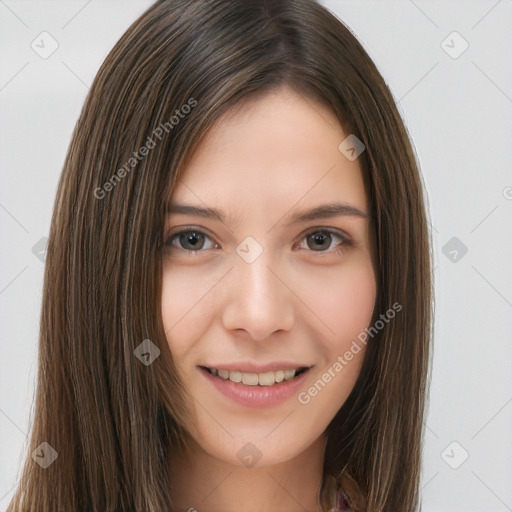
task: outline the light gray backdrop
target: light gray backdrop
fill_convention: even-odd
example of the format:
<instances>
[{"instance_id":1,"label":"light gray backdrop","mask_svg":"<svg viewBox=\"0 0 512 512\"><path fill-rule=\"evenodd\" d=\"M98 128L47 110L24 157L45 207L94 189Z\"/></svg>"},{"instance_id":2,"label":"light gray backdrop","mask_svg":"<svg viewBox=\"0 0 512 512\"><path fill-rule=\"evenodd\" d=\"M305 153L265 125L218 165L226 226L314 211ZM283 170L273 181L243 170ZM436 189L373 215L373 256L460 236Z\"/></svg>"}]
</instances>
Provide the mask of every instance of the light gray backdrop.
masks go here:
<instances>
[{"instance_id":1,"label":"light gray backdrop","mask_svg":"<svg viewBox=\"0 0 512 512\"><path fill-rule=\"evenodd\" d=\"M435 246L436 312L434 369L425 441L422 481L423 511L428 512L512 512L512 240L512 121L512 57L511 0L438 1L418 0L343 0L322 2L348 25L372 57L392 91L413 140L427 187ZM150 5L151 1L42 1L0 0L0 161L1 167L0 222L2 237L0 259L0 511L4 511L13 493L29 426L37 366L37 344L45 247L56 188L70 138L88 89L103 59L128 26Z\"/></svg>"}]
</instances>

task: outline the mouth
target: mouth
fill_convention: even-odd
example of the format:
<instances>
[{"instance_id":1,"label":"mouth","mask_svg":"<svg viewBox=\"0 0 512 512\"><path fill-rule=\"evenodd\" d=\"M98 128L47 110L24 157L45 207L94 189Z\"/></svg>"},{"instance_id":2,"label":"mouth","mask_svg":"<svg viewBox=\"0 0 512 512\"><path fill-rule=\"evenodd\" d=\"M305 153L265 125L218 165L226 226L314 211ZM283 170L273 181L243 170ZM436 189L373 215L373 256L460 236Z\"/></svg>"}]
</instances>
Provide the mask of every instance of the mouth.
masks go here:
<instances>
[{"instance_id":1,"label":"mouth","mask_svg":"<svg viewBox=\"0 0 512 512\"><path fill-rule=\"evenodd\" d=\"M254 372L244 372L234 369L232 370L211 368L204 366L199 366L202 370L206 371L212 375L226 381L228 380L235 383L240 383L248 386L267 387L272 387L292 380L307 372L312 367L300 367L293 369L285 369L274 371L267 371L258 373Z\"/></svg>"}]
</instances>

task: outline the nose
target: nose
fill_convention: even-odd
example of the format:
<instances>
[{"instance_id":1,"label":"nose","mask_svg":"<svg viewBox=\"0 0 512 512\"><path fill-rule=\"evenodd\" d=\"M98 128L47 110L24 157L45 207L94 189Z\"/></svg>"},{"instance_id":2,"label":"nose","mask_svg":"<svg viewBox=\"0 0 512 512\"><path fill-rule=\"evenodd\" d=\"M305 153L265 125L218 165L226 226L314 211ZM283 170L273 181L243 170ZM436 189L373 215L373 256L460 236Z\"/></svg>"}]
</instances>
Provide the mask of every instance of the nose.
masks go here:
<instances>
[{"instance_id":1,"label":"nose","mask_svg":"<svg viewBox=\"0 0 512 512\"><path fill-rule=\"evenodd\" d=\"M228 282L224 284L225 299L222 317L224 328L230 331L244 332L255 341L261 341L268 338L274 333L280 331L288 332L292 329L294 322L294 295L283 271L268 259L265 252L255 261L249 264L240 258L235 263L235 268L229 273Z\"/></svg>"}]
</instances>

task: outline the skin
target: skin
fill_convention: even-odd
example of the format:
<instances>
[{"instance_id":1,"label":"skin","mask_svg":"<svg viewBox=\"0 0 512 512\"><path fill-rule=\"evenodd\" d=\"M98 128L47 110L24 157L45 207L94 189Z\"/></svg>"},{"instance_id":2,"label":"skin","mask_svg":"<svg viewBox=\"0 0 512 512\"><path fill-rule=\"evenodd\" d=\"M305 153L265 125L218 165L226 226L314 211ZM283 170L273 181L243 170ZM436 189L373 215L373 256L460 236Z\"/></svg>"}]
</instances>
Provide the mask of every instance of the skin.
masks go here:
<instances>
[{"instance_id":1,"label":"skin","mask_svg":"<svg viewBox=\"0 0 512 512\"><path fill-rule=\"evenodd\" d=\"M231 217L224 221L172 212L166 220L165 238L169 247L163 262L162 313L168 342L186 387L194 399L190 405L196 426L193 432L194 451L177 455L170 461L171 479L178 509L214 512L318 511L317 498L322 479L326 428L349 395L357 379L365 351L365 345L308 404L301 404L295 395L281 405L264 408L243 407L222 395L201 375L198 365L239 360L259 362L290 361L313 365L302 390L308 390L347 351L360 332L370 325L377 289L372 259L368 218L349 216L323 218L286 226L291 214L326 203L344 202L366 212L368 205L359 161L349 161L337 148L347 135L331 111L285 86L245 104L243 108L224 118L209 131L189 163L171 198L174 203L222 209ZM235 250L248 235L254 238L264 251L253 263L247 263ZM236 454L249 441L263 454L254 467L246 467ZM175 234L188 229L202 232L207 236L192 245ZM345 245L335 232L330 238L327 228L347 236L353 245ZM317 243L308 235L315 232L328 238Z\"/></svg>"}]
</instances>

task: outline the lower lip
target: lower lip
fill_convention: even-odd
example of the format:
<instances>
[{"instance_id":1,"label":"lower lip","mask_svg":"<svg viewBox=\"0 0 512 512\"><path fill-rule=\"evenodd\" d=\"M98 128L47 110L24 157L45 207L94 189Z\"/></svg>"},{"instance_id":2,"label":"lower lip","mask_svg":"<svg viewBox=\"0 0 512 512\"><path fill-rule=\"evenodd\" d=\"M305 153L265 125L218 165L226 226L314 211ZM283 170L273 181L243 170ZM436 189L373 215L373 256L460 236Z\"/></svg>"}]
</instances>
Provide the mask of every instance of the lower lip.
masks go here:
<instances>
[{"instance_id":1,"label":"lower lip","mask_svg":"<svg viewBox=\"0 0 512 512\"><path fill-rule=\"evenodd\" d=\"M200 367L199 370L214 387L223 394L237 403L241 405L252 407L269 407L276 406L284 402L292 396L298 393L308 376L310 368L298 376L290 380L279 383L272 386L251 386L240 383L233 382L228 379L225 380L218 376L213 375L207 370Z\"/></svg>"}]
</instances>

